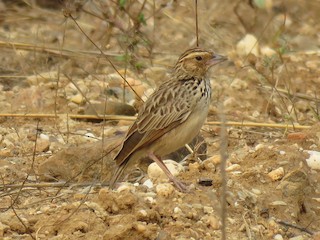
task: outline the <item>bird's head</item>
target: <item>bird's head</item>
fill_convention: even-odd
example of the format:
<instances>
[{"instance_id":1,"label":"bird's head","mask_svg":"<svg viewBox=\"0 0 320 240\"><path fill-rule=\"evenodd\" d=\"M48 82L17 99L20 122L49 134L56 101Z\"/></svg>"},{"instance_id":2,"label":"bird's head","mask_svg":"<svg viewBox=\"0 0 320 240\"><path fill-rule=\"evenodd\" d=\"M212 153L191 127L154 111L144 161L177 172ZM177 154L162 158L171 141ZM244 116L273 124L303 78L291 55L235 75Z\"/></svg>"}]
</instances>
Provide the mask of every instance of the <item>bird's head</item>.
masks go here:
<instances>
[{"instance_id":1,"label":"bird's head","mask_svg":"<svg viewBox=\"0 0 320 240\"><path fill-rule=\"evenodd\" d=\"M196 77L197 78L204 78L210 67L211 67L228 59L221 55L217 54L212 51L206 50L199 48L194 48L186 51L181 55L176 64L174 68L174 73L179 79L184 78Z\"/></svg>"}]
</instances>

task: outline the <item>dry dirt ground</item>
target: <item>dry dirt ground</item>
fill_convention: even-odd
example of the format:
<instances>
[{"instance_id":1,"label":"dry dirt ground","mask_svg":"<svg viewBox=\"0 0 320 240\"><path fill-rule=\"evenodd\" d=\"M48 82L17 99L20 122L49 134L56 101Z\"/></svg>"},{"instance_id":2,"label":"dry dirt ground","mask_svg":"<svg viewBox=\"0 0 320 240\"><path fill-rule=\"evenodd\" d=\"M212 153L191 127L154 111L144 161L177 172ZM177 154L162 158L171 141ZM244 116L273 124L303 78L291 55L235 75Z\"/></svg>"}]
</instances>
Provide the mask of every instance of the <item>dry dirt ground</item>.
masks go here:
<instances>
[{"instance_id":1,"label":"dry dirt ground","mask_svg":"<svg viewBox=\"0 0 320 240\"><path fill-rule=\"evenodd\" d=\"M192 146L194 155L184 149L168 157L179 162L184 169L177 177L189 186L189 193L180 193L167 183L154 180L151 184L144 164L126 171L123 177L132 183L120 183L118 189L110 190L107 185L115 166L112 159L142 100L164 79L177 58L186 49L196 45L194 1L120 1L52 1L1 1L0 2L0 46L1 50L0 73L0 239L220 239L224 227L228 239L320 239L320 198L319 155L313 167L306 163L311 151L320 152L320 76L320 1L247 1L235 0L199 1L199 45L228 56L229 61L213 69L210 75L214 92L207 123L203 127L201 135ZM220 135L225 129L228 137L221 140L228 145L222 151L227 154L227 178L221 178ZM223 201L227 203L226 222L222 225L221 202L223 180L227 183L226 197ZM81 114L95 116L97 113L117 116L103 121L87 117L80 119ZM138 98L111 65L109 59L137 92ZM213 122L222 118L230 122L227 128ZM266 4L258 7L255 3Z\"/></svg>"}]
</instances>

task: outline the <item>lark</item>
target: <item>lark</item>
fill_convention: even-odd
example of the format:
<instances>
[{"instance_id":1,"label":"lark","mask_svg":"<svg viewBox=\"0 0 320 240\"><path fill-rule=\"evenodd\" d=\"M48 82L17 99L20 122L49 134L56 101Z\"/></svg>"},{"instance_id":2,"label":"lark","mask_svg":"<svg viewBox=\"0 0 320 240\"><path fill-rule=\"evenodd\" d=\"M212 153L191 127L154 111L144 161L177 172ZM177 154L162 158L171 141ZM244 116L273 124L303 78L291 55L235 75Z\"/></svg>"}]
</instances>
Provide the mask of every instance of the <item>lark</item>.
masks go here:
<instances>
[{"instance_id":1,"label":"lark","mask_svg":"<svg viewBox=\"0 0 320 240\"><path fill-rule=\"evenodd\" d=\"M128 163L137 162L142 158L147 157L156 162L176 188L184 193L187 189L186 186L175 177L172 174L160 158L175 151L191 141L199 132L206 119L210 105L211 95L211 88L209 79L207 75L209 68L228 59L212 51L199 48L194 48L186 51L181 55L174 67L169 80L160 85L141 107L136 120L129 129L125 137L120 150L114 158L118 167L110 182L112 188L122 174Z\"/></svg>"}]
</instances>

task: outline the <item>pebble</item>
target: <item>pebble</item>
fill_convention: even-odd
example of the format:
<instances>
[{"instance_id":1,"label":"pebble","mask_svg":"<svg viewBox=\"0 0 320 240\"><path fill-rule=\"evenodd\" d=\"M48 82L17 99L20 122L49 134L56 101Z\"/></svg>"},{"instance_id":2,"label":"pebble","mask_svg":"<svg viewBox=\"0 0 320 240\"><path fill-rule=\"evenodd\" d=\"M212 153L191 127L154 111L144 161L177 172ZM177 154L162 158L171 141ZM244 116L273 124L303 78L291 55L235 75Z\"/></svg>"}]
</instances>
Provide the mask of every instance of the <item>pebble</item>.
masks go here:
<instances>
[{"instance_id":1,"label":"pebble","mask_svg":"<svg viewBox=\"0 0 320 240\"><path fill-rule=\"evenodd\" d=\"M154 186L152 181L149 179L148 179L142 184L145 186L149 188L152 188Z\"/></svg>"},{"instance_id":2,"label":"pebble","mask_svg":"<svg viewBox=\"0 0 320 240\"><path fill-rule=\"evenodd\" d=\"M281 200L277 201L274 201L269 204L269 205L274 206L288 206L286 205L288 204L283 201L279 201Z\"/></svg>"},{"instance_id":3,"label":"pebble","mask_svg":"<svg viewBox=\"0 0 320 240\"><path fill-rule=\"evenodd\" d=\"M141 223L138 223L134 224L134 227L137 231L138 232L142 233L146 231L147 229L146 224Z\"/></svg>"},{"instance_id":4,"label":"pebble","mask_svg":"<svg viewBox=\"0 0 320 240\"><path fill-rule=\"evenodd\" d=\"M156 187L156 192L158 196L167 197L169 196L174 192L175 188L169 183L161 183L163 184L158 184Z\"/></svg>"},{"instance_id":5,"label":"pebble","mask_svg":"<svg viewBox=\"0 0 320 240\"><path fill-rule=\"evenodd\" d=\"M149 196L145 198L145 201L150 204L156 204L156 201L153 197Z\"/></svg>"},{"instance_id":6,"label":"pebble","mask_svg":"<svg viewBox=\"0 0 320 240\"><path fill-rule=\"evenodd\" d=\"M208 206L204 206L203 209L203 210L205 214L209 214L213 213L213 208Z\"/></svg>"},{"instance_id":7,"label":"pebble","mask_svg":"<svg viewBox=\"0 0 320 240\"><path fill-rule=\"evenodd\" d=\"M311 169L316 170L320 170L320 152L316 151L306 151L310 156L306 160L307 164Z\"/></svg>"},{"instance_id":8,"label":"pebble","mask_svg":"<svg viewBox=\"0 0 320 240\"><path fill-rule=\"evenodd\" d=\"M242 38L237 44L236 49L238 55L241 56L246 56L250 53L254 54L255 56L259 56L259 44L257 39L254 35L250 34L248 34Z\"/></svg>"},{"instance_id":9,"label":"pebble","mask_svg":"<svg viewBox=\"0 0 320 240\"><path fill-rule=\"evenodd\" d=\"M271 179L273 181L281 180L282 179L284 175L284 171L283 167L280 167L268 173L268 175Z\"/></svg>"},{"instance_id":10,"label":"pebble","mask_svg":"<svg viewBox=\"0 0 320 240\"><path fill-rule=\"evenodd\" d=\"M241 169L241 166L238 164L233 164L231 165L225 169L228 173L229 172L236 171Z\"/></svg>"},{"instance_id":11,"label":"pebble","mask_svg":"<svg viewBox=\"0 0 320 240\"><path fill-rule=\"evenodd\" d=\"M221 224L220 223L218 219L213 215L206 215L202 217L201 220L202 221L209 226L214 230L216 230L220 229Z\"/></svg>"},{"instance_id":12,"label":"pebble","mask_svg":"<svg viewBox=\"0 0 320 240\"><path fill-rule=\"evenodd\" d=\"M133 184L125 182L126 183L122 183L116 190L118 192L132 191L133 193L135 190L135 186L134 188Z\"/></svg>"},{"instance_id":13,"label":"pebble","mask_svg":"<svg viewBox=\"0 0 320 240\"><path fill-rule=\"evenodd\" d=\"M233 80L230 86L235 89L238 90L244 90L248 88L248 83L245 81L238 78L237 78Z\"/></svg>"},{"instance_id":14,"label":"pebble","mask_svg":"<svg viewBox=\"0 0 320 240\"><path fill-rule=\"evenodd\" d=\"M36 147L36 151L39 152L47 152L49 150L50 146L50 141L49 141L45 139L39 138L37 141Z\"/></svg>"},{"instance_id":15,"label":"pebble","mask_svg":"<svg viewBox=\"0 0 320 240\"><path fill-rule=\"evenodd\" d=\"M260 149L265 148L265 144L261 143L260 143L256 145L255 148L256 151Z\"/></svg>"},{"instance_id":16,"label":"pebble","mask_svg":"<svg viewBox=\"0 0 320 240\"><path fill-rule=\"evenodd\" d=\"M197 162L193 162L195 163L190 163L188 167L189 167L189 171L195 172L194 171L198 172L200 167L200 164Z\"/></svg>"},{"instance_id":17,"label":"pebble","mask_svg":"<svg viewBox=\"0 0 320 240\"><path fill-rule=\"evenodd\" d=\"M148 214L146 210L142 209L137 212L141 215L141 216L146 217Z\"/></svg>"},{"instance_id":18,"label":"pebble","mask_svg":"<svg viewBox=\"0 0 320 240\"><path fill-rule=\"evenodd\" d=\"M83 104L85 100L83 96L81 94L77 94L75 95L71 97L70 96L70 101L74 103L79 105Z\"/></svg>"},{"instance_id":19,"label":"pebble","mask_svg":"<svg viewBox=\"0 0 320 240\"><path fill-rule=\"evenodd\" d=\"M269 57L271 57L277 54L275 50L267 46L262 46L260 50L262 55Z\"/></svg>"},{"instance_id":20,"label":"pebble","mask_svg":"<svg viewBox=\"0 0 320 240\"><path fill-rule=\"evenodd\" d=\"M154 162L155 163L150 164L148 168L147 173L150 179L155 182L168 182L169 180L165 173L162 170L158 165L158 164ZM180 164L172 160L163 160L164 163L172 174L176 177L179 173L184 171L184 167Z\"/></svg>"},{"instance_id":21,"label":"pebble","mask_svg":"<svg viewBox=\"0 0 320 240\"><path fill-rule=\"evenodd\" d=\"M296 132L294 133L290 133L287 135L287 139L290 140L305 140L307 138L307 134L302 132Z\"/></svg>"},{"instance_id":22,"label":"pebble","mask_svg":"<svg viewBox=\"0 0 320 240\"><path fill-rule=\"evenodd\" d=\"M254 188L250 190L253 191L251 192L257 195L260 195L262 193L261 190Z\"/></svg>"},{"instance_id":23,"label":"pebble","mask_svg":"<svg viewBox=\"0 0 320 240\"><path fill-rule=\"evenodd\" d=\"M203 164L204 168L208 170L215 169L215 166L221 163L221 156L219 155L213 155L213 156L203 161L202 166Z\"/></svg>"},{"instance_id":24,"label":"pebble","mask_svg":"<svg viewBox=\"0 0 320 240\"><path fill-rule=\"evenodd\" d=\"M278 152L281 154L279 155L285 155L286 153L286 152L282 150Z\"/></svg>"},{"instance_id":25,"label":"pebble","mask_svg":"<svg viewBox=\"0 0 320 240\"><path fill-rule=\"evenodd\" d=\"M276 234L273 239L276 240L283 240L283 238L281 234Z\"/></svg>"},{"instance_id":26,"label":"pebble","mask_svg":"<svg viewBox=\"0 0 320 240\"><path fill-rule=\"evenodd\" d=\"M0 237L4 237L4 233L8 231L10 228L9 226L0 222Z\"/></svg>"}]
</instances>

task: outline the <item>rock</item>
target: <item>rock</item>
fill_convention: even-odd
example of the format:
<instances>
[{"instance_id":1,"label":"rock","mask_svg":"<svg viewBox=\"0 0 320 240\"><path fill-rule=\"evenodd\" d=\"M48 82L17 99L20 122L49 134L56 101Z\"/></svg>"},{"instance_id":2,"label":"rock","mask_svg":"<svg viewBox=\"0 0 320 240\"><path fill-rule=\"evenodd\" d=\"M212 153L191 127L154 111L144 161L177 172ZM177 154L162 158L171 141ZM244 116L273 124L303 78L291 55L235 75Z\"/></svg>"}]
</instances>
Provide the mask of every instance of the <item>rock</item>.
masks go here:
<instances>
[{"instance_id":1,"label":"rock","mask_svg":"<svg viewBox=\"0 0 320 240\"><path fill-rule=\"evenodd\" d=\"M268 175L271 179L273 181L281 180L282 179L284 175L284 171L283 167L280 167L268 173Z\"/></svg>"},{"instance_id":2,"label":"rock","mask_svg":"<svg viewBox=\"0 0 320 240\"><path fill-rule=\"evenodd\" d=\"M250 34L248 34L238 42L236 48L237 54L240 56L246 56L250 53L254 54L255 56L259 56L259 44L257 39L254 35Z\"/></svg>"},{"instance_id":3,"label":"rock","mask_svg":"<svg viewBox=\"0 0 320 240\"><path fill-rule=\"evenodd\" d=\"M84 103L85 102L85 98L81 95L83 94L78 93L80 94L77 94L73 96L70 97L70 101L76 104L80 105Z\"/></svg>"},{"instance_id":4,"label":"rock","mask_svg":"<svg viewBox=\"0 0 320 240\"><path fill-rule=\"evenodd\" d=\"M215 166L221 163L221 155L213 155L213 156L203 161L203 165L206 169L208 165L208 168L211 169L211 166L209 165L213 164Z\"/></svg>"},{"instance_id":5,"label":"rock","mask_svg":"<svg viewBox=\"0 0 320 240\"><path fill-rule=\"evenodd\" d=\"M102 142L101 141L89 143L85 143L78 146L73 146L58 152L43 162L39 165L38 174L40 175L40 179L45 180L50 180L54 179L67 180L71 179L81 181L86 181L98 178L97 172L103 175L104 179L108 180L111 178L115 165L111 154L107 154L104 158L104 171L101 173L101 154L110 152L112 150L114 154L117 145L118 147L122 140L122 136L115 136L117 137L107 138Z\"/></svg>"},{"instance_id":6,"label":"rock","mask_svg":"<svg viewBox=\"0 0 320 240\"><path fill-rule=\"evenodd\" d=\"M294 133L290 133L287 135L287 139L290 140L303 140L307 139L307 135L308 136L306 133L300 132L296 132Z\"/></svg>"},{"instance_id":7,"label":"rock","mask_svg":"<svg viewBox=\"0 0 320 240\"><path fill-rule=\"evenodd\" d=\"M163 184L158 184L156 187L156 192L158 196L167 197L171 195L174 192L175 188L171 185L173 184L167 183L161 183Z\"/></svg>"},{"instance_id":8,"label":"rock","mask_svg":"<svg viewBox=\"0 0 320 240\"><path fill-rule=\"evenodd\" d=\"M283 238L281 234L277 234L272 238L275 240L283 240Z\"/></svg>"},{"instance_id":9,"label":"rock","mask_svg":"<svg viewBox=\"0 0 320 240\"><path fill-rule=\"evenodd\" d=\"M95 115L96 113L102 115L122 115L133 116L137 113L134 107L125 103L109 101L107 101L105 105L105 103L97 103L89 105L90 104L86 105L86 106L84 110L84 114L89 115Z\"/></svg>"},{"instance_id":10,"label":"rock","mask_svg":"<svg viewBox=\"0 0 320 240\"><path fill-rule=\"evenodd\" d=\"M217 230L220 229L221 224L220 223L218 219L213 215L206 215L201 218L201 219L204 223L211 227L213 230Z\"/></svg>"},{"instance_id":11,"label":"rock","mask_svg":"<svg viewBox=\"0 0 320 240\"><path fill-rule=\"evenodd\" d=\"M8 231L10 228L9 226L0 222L0 237L4 237L4 233Z\"/></svg>"},{"instance_id":12,"label":"rock","mask_svg":"<svg viewBox=\"0 0 320 240\"><path fill-rule=\"evenodd\" d=\"M197 162L193 162L195 163L190 163L188 167L189 167L189 171L194 172L194 171L198 172L200 168L200 164Z\"/></svg>"},{"instance_id":13,"label":"rock","mask_svg":"<svg viewBox=\"0 0 320 240\"><path fill-rule=\"evenodd\" d=\"M274 201L269 204L271 206L287 206L288 204L286 202L282 201Z\"/></svg>"},{"instance_id":14,"label":"rock","mask_svg":"<svg viewBox=\"0 0 320 240\"><path fill-rule=\"evenodd\" d=\"M240 170L241 168L242 167L238 164L233 164L229 166L225 169L227 171L225 172L230 172Z\"/></svg>"},{"instance_id":15,"label":"rock","mask_svg":"<svg viewBox=\"0 0 320 240\"><path fill-rule=\"evenodd\" d=\"M230 85L233 88L237 90L244 90L248 88L248 83L245 81L238 78L235 78Z\"/></svg>"},{"instance_id":16,"label":"rock","mask_svg":"<svg viewBox=\"0 0 320 240\"><path fill-rule=\"evenodd\" d=\"M36 152L47 152L49 150L50 146L50 141L45 139L40 138L37 140L36 147Z\"/></svg>"},{"instance_id":17,"label":"rock","mask_svg":"<svg viewBox=\"0 0 320 240\"><path fill-rule=\"evenodd\" d=\"M304 172L299 169L290 172L284 176L280 183L276 188L277 190L281 190L284 196L299 196L304 194L310 184L307 176Z\"/></svg>"},{"instance_id":18,"label":"rock","mask_svg":"<svg viewBox=\"0 0 320 240\"><path fill-rule=\"evenodd\" d=\"M320 152L316 151L308 151L306 152L310 154L308 155L310 155L308 159L306 159L307 164L311 169L316 170L320 170Z\"/></svg>"},{"instance_id":19,"label":"rock","mask_svg":"<svg viewBox=\"0 0 320 240\"><path fill-rule=\"evenodd\" d=\"M260 50L262 55L269 57L271 57L277 54L277 52L273 49L267 46L262 46Z\"/></svg>"},{"instance_id":20,"label":"rock","mask_svg":"<svg viewBox=\"0 0 320 240\"><path fill-rule=\"evenodd\" d=\"M154 162L149 165L147 172L150 179L155 182L166 182L170 180L168 178L162 170L158 165L158 164ZM174 176L177 176L179 173L184 171L184 169L182 165L172 160L164 160L163 162Z\"/></svg>"},{"instance_id":21,"label":"rock","mask_svg":"<svg viewBox=\"0 0 320 240\"><path fill-rule=\"evenodd\" d=\"M147 188L152 188L154 186L152 181L149 179L147 179L143 184L143 185L149 187Z\"/></svg>"}]
</instances>

